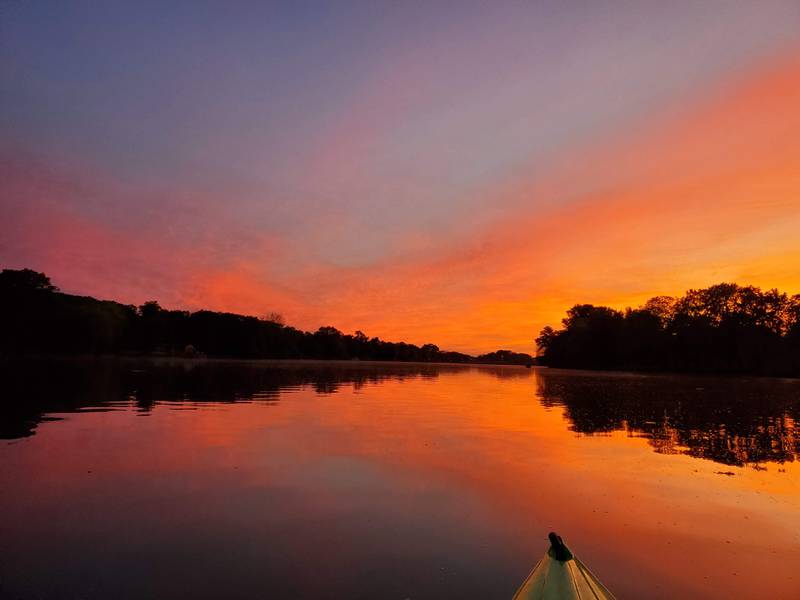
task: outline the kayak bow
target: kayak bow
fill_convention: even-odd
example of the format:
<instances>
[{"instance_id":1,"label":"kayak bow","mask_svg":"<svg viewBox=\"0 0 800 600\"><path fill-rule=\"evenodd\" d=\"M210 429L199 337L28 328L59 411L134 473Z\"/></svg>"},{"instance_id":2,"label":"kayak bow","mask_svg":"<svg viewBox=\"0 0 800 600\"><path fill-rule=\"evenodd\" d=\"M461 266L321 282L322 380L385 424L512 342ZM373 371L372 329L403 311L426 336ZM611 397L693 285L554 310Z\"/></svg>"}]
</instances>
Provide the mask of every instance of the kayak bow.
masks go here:
<instances>
[{"instance_id":1,"label":"kayak bow","mask_svg":"<svg viewBox=\"0 0 800 600\"><path fill-rule=\"evenodd\" d=\"M548 537L552 545L529 575L512 600L614 600L614 597L581 562L571 552L556 533L551 532Z\"/></svg>"}]
</instances>

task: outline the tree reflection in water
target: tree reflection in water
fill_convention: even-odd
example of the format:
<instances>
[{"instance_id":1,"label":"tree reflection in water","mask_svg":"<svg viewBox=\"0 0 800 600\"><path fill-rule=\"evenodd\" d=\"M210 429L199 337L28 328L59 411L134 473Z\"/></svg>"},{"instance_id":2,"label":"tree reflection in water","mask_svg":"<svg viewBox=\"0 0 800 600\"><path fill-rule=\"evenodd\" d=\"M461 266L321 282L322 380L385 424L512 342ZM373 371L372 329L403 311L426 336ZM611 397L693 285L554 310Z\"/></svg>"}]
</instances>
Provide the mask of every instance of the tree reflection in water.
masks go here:
<instances>
[{"instance_id":1,"label":"tree reflection in water","mask_svg":"<svg viewBox=\"0 0 800 600\"><path fill-rule=\"evenodd\" d=\"M540 370L537 377L537 393L543 405L563 407L571 430L588 435L625 431L628 435L646 437L657 453L688 455L730 465L742 466L753 463L794 461L800 452L800 440L796 425L800 408L800 382L790 380L614 374L601 374L561 370Z\"/></svg>"},{"instance_id":2,"label":"tree reflection in water","mask_svg":"<svg viewBox=\"0 0 800 600\"><path fill-rule=\"evenodd\" d=\"M549 369L528 370L515 368L489 368L484 373L498 379L498 385L509 379L531 378L539 400L545 407L563 407L569 429L588 436L619 431L646 438L658 454L683 454L736 466L761 463L794 461L800 453L800 442L796 425L800 411L800 380L619 374ZM291 362L194 360L68 359L64 360L12 362L0 366L3 388L0 406L0 439L14 439L33 435L39 422L56 418L54 414L85 409L106 410L123 407L147 414L160 403L246 402L275 403L280 394L309 386L320 394L335 394L343 384L358 389L365 385L410 378L435 379L441 375L460 372L469 367L425 363Z\"/></svg>"},{"instance_id":3,"label":"tree reflection in water","mask_svg":"<svg viewBox=\"0 0 800 600\"><path fill-rule=\"evenodd\" d=\"M54 419L50 414L76 411L90 407L111 409L120 403L128 407L132 402L143 413L153 410L158 403L249 402L271 403L276 401L281 393L310 385L318 394L335 394L342 385L352 385L356 390L367 384L410 378L432 379L461 367L420 363L366 363L335 361L267 361L152 359L135 360L101 359L68 359L10 362L0 366L3 388L3 400L0 404L0 439L14 439L33 435L39 422Z\"/></svg>"}]
</instances>

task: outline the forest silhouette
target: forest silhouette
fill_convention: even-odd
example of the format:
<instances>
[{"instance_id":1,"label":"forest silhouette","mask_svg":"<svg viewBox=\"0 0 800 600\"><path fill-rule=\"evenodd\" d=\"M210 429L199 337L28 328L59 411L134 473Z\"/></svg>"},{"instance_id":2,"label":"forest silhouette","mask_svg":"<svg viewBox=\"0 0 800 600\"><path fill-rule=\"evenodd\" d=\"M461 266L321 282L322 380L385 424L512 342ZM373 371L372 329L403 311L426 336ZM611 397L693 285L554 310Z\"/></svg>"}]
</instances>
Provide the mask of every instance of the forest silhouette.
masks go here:
<instances>
[{"instance_id":1,"label":"forest silhouette","mask_svg":"<svg viewBox=\"0 0 800 600\"><path fill-rule=\"evenodd\" d=\"M245 358L404 361L532 365L531 355L504 350L475 356L444 350L433 344L417 345L401 342L388 342L359 331L348 335L329 325L309 333L285 324L277 313L262 318L222 312L166 310L153 300L138 306L62 293L45 274L29 269L0 271L0 354L7 357L42 355L138 355ZM656 296L642 306L621 311L605 306L578 304L569 309L560 329L545 327L535 340L540 352L535 362L545 366L570 368L800 376L800 295L724 282L704 289L690 290L680 297Z\"/></svg>"},{"instance_id":2,"label":"forest silhouette","mask_svg":"<svg viewBox=\"0 0 800 600\"><path fill-rule=\"evenodd\" d=\"M579 304L570 309L559 330L546 326L536 340L539 350L538 362L547 366L611 370L629 370L800 376L800 295L789 295L774 289L763 291L757 287L723 283L703 289L690 290L680 297L660 296L652 298L639 308L620 311L604 306Z\"/></svg>"},{"instance_id":3,"label":"forest silhouette","mask_svg":"<svg viewBox=\"0 0 800 600\"><path fill-rule=\"evenodd\" d=\"M61 293L45 274L28 269L5 269L0 274L0 325L4 333L0 342L0 354L9 357L40 355L96 355L109 354L244 358L397 361L507 364L530 365L533 361L531 355L502 350L474 357L463 353L441 350L434 344L419 346L403 342L388 342L358 331L351 335L329 326L321 327L316 332L306 332L284 324L280 315L273 314L263 318L205 310L194 312L164 309L154 300L138 306Z\"/></svg>"}]
</instances>

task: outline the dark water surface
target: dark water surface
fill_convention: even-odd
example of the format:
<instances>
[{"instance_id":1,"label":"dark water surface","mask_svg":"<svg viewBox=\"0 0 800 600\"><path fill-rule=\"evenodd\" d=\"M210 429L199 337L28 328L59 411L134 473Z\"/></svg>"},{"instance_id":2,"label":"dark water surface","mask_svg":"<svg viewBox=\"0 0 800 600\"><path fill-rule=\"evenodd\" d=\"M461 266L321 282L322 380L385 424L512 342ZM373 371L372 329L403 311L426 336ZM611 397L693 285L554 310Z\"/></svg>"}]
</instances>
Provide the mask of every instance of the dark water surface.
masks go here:
<instances>
[{"instance_id":1,"label":"dark water surface","mask_svg":"<svg viewBox=\"0 0 800 600\"><path fill-rule=\"evenodd\" d=\"M4 366L0 407L0 595L4 598L444 598L508 599L546 548L546 533L554 528L619 598L800 598L800 431L800 382L769 379L651 376L505 368L388 364L106 360L16 364Z\"/></svg>"}]
</instances>

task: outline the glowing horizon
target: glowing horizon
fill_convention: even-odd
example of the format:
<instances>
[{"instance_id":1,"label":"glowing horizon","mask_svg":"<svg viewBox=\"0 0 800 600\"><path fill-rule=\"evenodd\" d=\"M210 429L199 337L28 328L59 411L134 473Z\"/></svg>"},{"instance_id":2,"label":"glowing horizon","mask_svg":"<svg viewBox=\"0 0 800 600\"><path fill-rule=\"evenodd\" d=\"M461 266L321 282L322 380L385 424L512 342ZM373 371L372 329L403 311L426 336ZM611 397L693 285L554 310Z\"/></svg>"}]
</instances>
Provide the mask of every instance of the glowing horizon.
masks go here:
<instances>
[{"instance_id":1,"label":"glowing horizon","mask_svg":"<svg viewBox=\"0 0 800 600\"><path fill-rule=\"evenodd\" d=\"M754 6L586 7L546 5L527 9L464 8L457 16L438 9L354 7L341 11L242 7L225 18L212 8L172 7L153 24L154 5L126 9L21 5L8 8L0 61L3 90L0 115L0 267L43 270L65 291L138 304L154 298L167 308L224 310L257 315L280 311L291 325L307 330L330 324L341 330L478 354L502 348L530 352L540 327L558 324L567 307L585 302L624 308L661 294L675 295L726 280L800 293L800 47L800 10L789 1Z\"/></svg>"}]
</instances>

